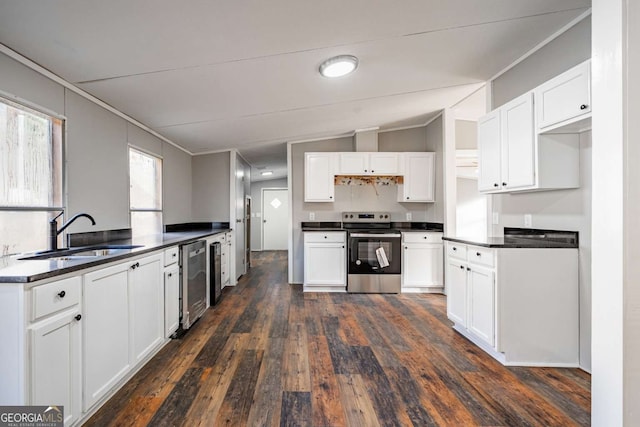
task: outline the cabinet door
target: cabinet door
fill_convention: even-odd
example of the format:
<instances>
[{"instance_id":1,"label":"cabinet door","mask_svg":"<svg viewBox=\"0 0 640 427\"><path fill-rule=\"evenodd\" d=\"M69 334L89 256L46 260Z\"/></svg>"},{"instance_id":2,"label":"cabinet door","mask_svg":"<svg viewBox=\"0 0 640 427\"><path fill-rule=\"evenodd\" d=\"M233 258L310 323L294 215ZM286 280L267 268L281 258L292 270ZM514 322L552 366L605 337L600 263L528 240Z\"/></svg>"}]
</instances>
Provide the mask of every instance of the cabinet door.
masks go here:
<instances>
[{"instance_id":1,"label":"cabinet door","mask_svg":"<svg viewBox=\"0 0 640 427\"><path fill-rule=\"evenodd\" d=\"M467 276L466 265L455 260L448 258L447 263L446 279L447 295L447 315L450 320L464 327L467 327Z\"/></svg>"},{"instance_id":2,"label":"cabinet door","mask_svg":"<svg viewBox=\"0 0 640 427\"><path fill-rule=\"evenodd\" d=\"M369 164L369 153L363 152L347 152L338 154L339 158L338 173L340 175L351 175L349 174L360 175L370 173Z\"/></svg>"},{"instance_id":3,"label":"cabinet door","mask_svg":"<svg viewBox=\"0 0 640 427\"><path fill-rule=\"evenodd\" d=\"M31 388L30 405L64 405L64 424L69 425L79 418L81 402L81 364L80 329L79 320L75 318L80 315L80 310L72 310L34 325L30 330L31 340Z\"/></svg>"},{"instance_id":4,"label":"cabinet door","mask_svg":"<svg viewBox=\"0 0 640 427\"><path fill-rule=\"evenodd\" d=\"M398 174L398 154L391 152L380 152L378 153L370 153L369 160L370 173L376 175L394 175Z\"/></svg>"},{"instance_id":5,"label":"cabinet door","mask_svg":"<svg viewBox=\"0 0 640 427\"><path fill-rule=\"evenodd\" d=\"M403 287L441 287L444 285L443 280L443 246L441 245L406 243L404 246L403 256L402 283Z\"/></svg>"},{"instance_id":6,"label":"cabinet door","mask_svg":"<svg viewBox=\"0 0 640 427\"><path fill-rule=\"evenodd\" d=\"M305 185L305 202L332 202L334 199L334 185L333 162L334 157L332 153L305 153L305 173L304 177Z\"/></svg>"},{"instance_id":7,"label":"cabinet door","mask_svg":"<svg viewBox=\"0 0 640 427\"><path fill-rule=\"evenodd\" d=\"M493 347L495 343L495 280L493 271L470 264L468 292L470 293L469 300L469 309L468 328L476 335Z\"/></svg>"},{"instance_id":8,"label":"cabinet door","mask_svg":"<svg viewBox=\"0 0 640 427\"><path fill-rule=\"evenodd\" d=\"M346 286L346 251L344 243L307 243L304 248L304 285L334 285Z\"/></svg>"},{"instance_id":9,"label":"cabinet door","mask_svg":"<svg viewBox=\"0 0 640 427\"><path fill-rule=\"evenodd\" d=\"M502 179L501 186L506 189L512 189L535 186L535 140L533 120L533 93L528 93L501 107L502 145Z\"/></svg>"},{"instance_id":10,"label":"cabinet door","mask_svg":"<svg viewBox=\"0 0 640 427\"><path fill-rule=\"evenodd\" d=\"M83 358L84 375L83 392L83 410L88 410L116 384L130 370L130 346L129 331L130 319L128 287L128 272L132 262L129 262L89 273L84 276L83 298L85 315L83 319L83 345L84 349Z\"/></svg>"},{"instance_id":11,"label":"cabinet door","mask_svg":"<svg viewBox=\"0 0 640 427\"><path fill-rule=\"evenodd\" d=\"M536 88L535 95L536 109L539 129L543 129L562 122L571 121L571 119L578 118L591 112L590 85L590 61L586 61Z\"/></svg>"},{"instance_id":12,"label":"cabinet door","mask_svg":"<svg viewBox=\"0 0 640 427\"><path fill-rule=\"evenodd\" d=\"M501 135L500 114L500 110L496 110L483 117L478 121L478 148L479 168L478 187L479 191L499 191L501 188L501 143L502 139Z\"/></svg>"},{"instance_id":13,"label":"cabinet door","mask_svg":"<svg viewBox=\"0 0 640 427\"><path fill-rule=\"evenodd\" d=\"M162 271L162 262L160 254L137 260L134 267L129 271L130 318L132 334L132 357L133 363L137 363L145 357L162 342L164 335L164 291Z\"/></svg>"},{"instance_id":14,"label":"cabinet door","mask_svg":"<svg viewBox=\"0 0 640 427\"><path fill-rule=\"evenodd\" d=\"M165 329L165 337L168 338L179 328L179 289L180 285L179 274L179 266L176 264L165 270L164 277L164 303L165 315L164 319Z\"/></svg>"},{"instance_id":15,"label":"cabinet door","mask_svg":"<svg viewBox=\"0 0 640 427\"><path fill-rule=\"evenodd\" d=\"M398 200L404 202L431 202L435 201L435 153L426 152L420 153L403 153L404 171L403 185L402 188L403 194Z\"/></svg>"}]
</instances>

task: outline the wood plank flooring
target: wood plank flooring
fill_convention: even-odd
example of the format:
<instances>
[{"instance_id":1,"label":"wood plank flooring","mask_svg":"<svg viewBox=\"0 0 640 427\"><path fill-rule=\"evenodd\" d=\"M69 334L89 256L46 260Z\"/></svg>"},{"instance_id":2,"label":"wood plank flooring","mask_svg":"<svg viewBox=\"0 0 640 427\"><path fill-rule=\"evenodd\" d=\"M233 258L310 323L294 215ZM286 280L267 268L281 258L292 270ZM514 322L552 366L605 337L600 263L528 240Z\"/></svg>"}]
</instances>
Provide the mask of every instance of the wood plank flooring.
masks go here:
<instances>
[{"instance_id":1,"label":"wood plank flooring","mask_svg":"<svg viewBox=\"0 0 640 427\"><path fill-rule=\"evenodd\" d=\"M526 368L506 368L454 331L446 316L446 298L441 295L378 295L303 293L300 285L287 285L287 260L285 251L254 253L253 266L236 287L224 289L221 303L202 317L183 338L172 341L89 420L85 425L106 426L132 425L141 426L419 426L565 426L590 424L590 375L578 369Z\"/></svg>"}]
</instances>

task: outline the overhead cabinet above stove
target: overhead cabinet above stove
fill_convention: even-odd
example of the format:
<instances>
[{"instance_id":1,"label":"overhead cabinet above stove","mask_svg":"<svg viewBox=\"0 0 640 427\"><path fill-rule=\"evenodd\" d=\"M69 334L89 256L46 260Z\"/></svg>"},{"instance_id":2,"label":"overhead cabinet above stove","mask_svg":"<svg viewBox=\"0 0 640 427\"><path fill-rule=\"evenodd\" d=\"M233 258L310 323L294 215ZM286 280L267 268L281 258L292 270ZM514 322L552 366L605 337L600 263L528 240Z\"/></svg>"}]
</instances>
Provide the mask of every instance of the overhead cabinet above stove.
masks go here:
<instances>
[{"instance_id":1,"label":"overhead cabinet above stove","mask_svg":"<svg viewBox=\"0 0 640 427\"><path fill-rule=\"evenodd\" d=\"M398 202L435 202L435 153L430 152L309 152L305 154L304 186L305 190L305 202L333 202L335 198L335 176L372 177L380 176L398 177Z\"/></svg>"}]
</instances>

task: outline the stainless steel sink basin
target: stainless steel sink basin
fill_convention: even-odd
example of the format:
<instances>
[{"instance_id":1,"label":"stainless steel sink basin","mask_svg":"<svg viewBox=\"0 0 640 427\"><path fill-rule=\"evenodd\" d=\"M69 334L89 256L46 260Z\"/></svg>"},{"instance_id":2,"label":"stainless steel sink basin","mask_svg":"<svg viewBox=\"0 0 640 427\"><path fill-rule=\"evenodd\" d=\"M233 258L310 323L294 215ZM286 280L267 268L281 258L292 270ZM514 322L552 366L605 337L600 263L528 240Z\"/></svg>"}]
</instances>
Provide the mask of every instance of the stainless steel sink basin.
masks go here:
<instances>
[{"instance_id":1,"label":"stainless steel sink basin","mask_svg":"<svg viewBox=\"0 0 640 427\"><path fill-rule=\"evenodd\" d=\"M49 259L58 260L75 260L108 256L120 254L129 252L132 249L142 247L142 245L96 245L96 246L77 248L73 248L61 249L53 251L44 251L35 255L21 258L19 260L45 260Z\"/></svg>"}]
</instances>

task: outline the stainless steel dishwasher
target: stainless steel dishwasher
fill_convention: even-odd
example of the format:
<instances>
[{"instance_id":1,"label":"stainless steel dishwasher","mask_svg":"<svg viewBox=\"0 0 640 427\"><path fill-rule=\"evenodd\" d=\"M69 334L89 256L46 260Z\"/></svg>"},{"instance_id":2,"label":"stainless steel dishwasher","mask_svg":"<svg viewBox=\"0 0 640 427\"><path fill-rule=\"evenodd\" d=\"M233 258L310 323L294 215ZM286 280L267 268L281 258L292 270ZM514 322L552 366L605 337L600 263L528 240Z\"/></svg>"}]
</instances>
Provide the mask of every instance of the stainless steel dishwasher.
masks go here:
<instances>
[{"instance_id":1,"label":"stainless steel dishwasher","mask_svg":"<svg viewBox=\"0 0 640 427\"><path fill-rule=\"evenodd\" d=\"M202 316L207 307L206 300L206 241L202 240L180 246L181 256L181 299L182 303L181 324L183 329L189 329L198 318Z\"/></svg>"}]
</instances>

